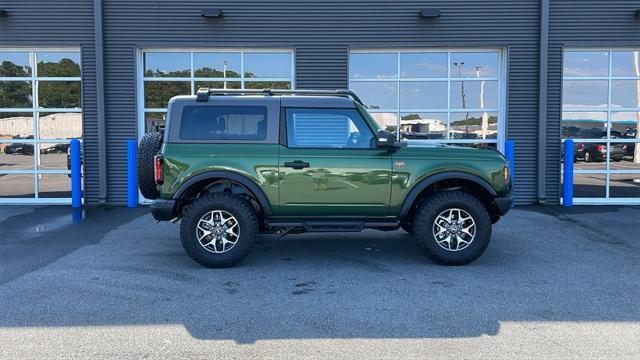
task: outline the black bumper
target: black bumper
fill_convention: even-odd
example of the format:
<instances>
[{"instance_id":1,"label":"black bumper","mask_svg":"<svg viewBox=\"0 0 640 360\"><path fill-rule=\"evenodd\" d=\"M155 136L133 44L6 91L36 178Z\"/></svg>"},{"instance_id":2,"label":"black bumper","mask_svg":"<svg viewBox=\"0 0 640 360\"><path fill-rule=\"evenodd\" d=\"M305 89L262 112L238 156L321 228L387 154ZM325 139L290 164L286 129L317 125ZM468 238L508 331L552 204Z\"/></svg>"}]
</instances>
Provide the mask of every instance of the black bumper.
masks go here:
<instances>
[{"instance_id":1,"label":"black bumper","mask_svg":"<svg viewBox=\"0 0 640 360\"><path fill-rule=\"evenodd\" d=\"M507 193L507 194L500 195L496 197L495 196L494 202L495 206L498 211L498 213L500 216L504 215L511 209L513 201L513 197L511 193Z\"/></svg>"},{"instance_id":2,"label":"black bumper","mask_svg":"<svg viewBox=\"0 0 640 360\"><path fill-rule=\"evenodd\" d=\"M151 212L155 220L160 221L167 221L172 220L175 216L175 210L176 200L159 199L155 199L150 205Z\"/></svg>"}]
</instances>

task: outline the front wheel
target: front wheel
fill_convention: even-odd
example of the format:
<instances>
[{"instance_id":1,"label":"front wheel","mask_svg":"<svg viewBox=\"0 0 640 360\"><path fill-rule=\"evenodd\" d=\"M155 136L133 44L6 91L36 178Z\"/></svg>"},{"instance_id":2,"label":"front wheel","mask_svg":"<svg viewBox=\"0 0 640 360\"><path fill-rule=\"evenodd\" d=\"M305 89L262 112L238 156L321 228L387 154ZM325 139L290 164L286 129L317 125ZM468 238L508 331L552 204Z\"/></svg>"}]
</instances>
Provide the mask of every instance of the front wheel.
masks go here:
<instances>
[{"instance_id":1,"label":"front wheel","mask_svg":"<svg viewBox=\"0 0 640 360\"><path fill-rule=\"evenodd\" d=\"M189 256L198 263L207 267L215 268L230 267L242 261L252 249L258 229L258 220L252 208L245 200L227 193L209 193L201 196L187 208L181 223L180 231L182 245Z\"/></svg>"},{"instance_id":2,"label":"front wheel","mask_svg":"<svg viewBox=\"0 0 640 360\"><path fill-rule=\"evenodd\" d=\"M463 191L446 191L429 196L417 209L413 222L413 231L422 250L437 263L445 265L465 265L475 260L484 252L488 245L491 237L491 220L488 212L482 203L475 197Z\"/></svg>"}]
</instances>

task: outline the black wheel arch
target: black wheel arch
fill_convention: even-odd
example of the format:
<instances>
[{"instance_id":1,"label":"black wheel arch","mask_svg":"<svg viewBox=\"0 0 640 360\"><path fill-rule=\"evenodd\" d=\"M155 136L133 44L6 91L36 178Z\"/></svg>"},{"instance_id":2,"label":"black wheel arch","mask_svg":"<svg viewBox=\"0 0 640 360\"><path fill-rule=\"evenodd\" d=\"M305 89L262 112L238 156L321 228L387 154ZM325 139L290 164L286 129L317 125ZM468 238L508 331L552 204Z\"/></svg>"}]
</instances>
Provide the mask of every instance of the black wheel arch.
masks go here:
<instances>
[{"instance_id":1,"label":"black wheel arch","mask_svg":"<svg viewBox=\"0 0 640 360\"><path fill-rule=\"evenodd\" d=\"M179 202L183 201L185 196L189 194L192 191L194 187L198 188L202 185L207 185L217 181L222 181L226 180L240 185L246 188L253 196L260 207L265 216L272 216L272 211L271 206L269 201L262 189L252 180L246 176L235 172L222 170L213 170L200 173L189 178L180 186L172 198Z\"/></svg>"},{"instance_id":2,"label":"black wheel arch","mask_svg":"<svg viewBox=\"0 0 640 360\"><path fill-rule=\"evenodd\" d=\"M400 213L400 218L405 218L410 215L415 205L424 197L424 193L431 187L439 183L446 183L447 181L456 182L461 182L465 184L474 184L477 189L481 189L481 200L489 212L492 213L491 205L492 199L498 195L490 184L484 179L476 175L470 173L459 171L446 171L431 175L419 181L409 192L405 198Z\"/></svg>"}]
</instances>

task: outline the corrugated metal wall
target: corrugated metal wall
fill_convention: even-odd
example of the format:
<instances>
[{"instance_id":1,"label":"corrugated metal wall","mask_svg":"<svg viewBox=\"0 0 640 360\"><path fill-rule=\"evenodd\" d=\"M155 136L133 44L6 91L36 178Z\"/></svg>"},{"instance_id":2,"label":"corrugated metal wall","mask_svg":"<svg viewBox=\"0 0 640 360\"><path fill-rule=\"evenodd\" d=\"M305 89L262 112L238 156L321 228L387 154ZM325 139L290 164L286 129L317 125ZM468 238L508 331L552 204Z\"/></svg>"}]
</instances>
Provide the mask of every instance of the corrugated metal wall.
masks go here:
<instances>
[{"instance_id":1,"label":"corrugated metal wall","mask_svg":"<svg viewBox=\"0 0 640 360\"><path fill-rule=\"evenodd\" d=\"M71 47L80 48L82 61L82 95L85 166L85 192L88 202L96 202L98 195L97 127L96 120L95 68L93 5L93 0L58 0L54 1L42 0L3 0L0 4L0 8L8 11L8 16L0 20L0 47L27 47L31 48L54 47Z\"/></svg>"},{"instance_id":2,"label":"corrugated metal wall","mask_svg":"<svg viewBox=\"0 0 640 360\"><path fill-rule=\"evenodd\" d=\"M635 13L640 7L640 0L584 0L579 2L568 0L552 0L550 5L548 87L547 102L547 157L546 178L547 196L550 202L557 202L559 197L560 153L560 130L561 108L562 78L562 55L563 47L589 47L600 48L623 47L640 47L640 18L636 17Z\"/></svg>"},{"instance_id":3,"label":"corrugated metal wall","mask_svg":"<svg viewBox=\"0 0 640 360\"><path fill-rule=\"evenodd\" d=\"M537 145L537 80L539 8L538 0L506 1L469 0L465 1L403 1L371 0L315 1L280 0L276 1L181 1L169 0L153 1L105 0L105 71L107 102L109 200L123 203L126 199L126 186L124 148L126 139L136 135L134 51L135 47L284 47L296 50L296 84L298 88L346 88L347 84L348 48L369 48L472 47L509 48L509 70L508 136L517 142L516 174L518 203L530 203L536 199ZM218 8L224 11L223 19L206 19L199 16L202 8ZM417 12L425 8L441 9L442 15L438 20L420 19Z\"/></svg>"},{"instance_id":4,"label":"corrugated metal wall","mask_svg":"<svg viewBox=\"0 0 640 360\"><path fill-rule=\"evenodd\" d=\"M298 46L295 50L296 82L296 88L303 89L344 89L348 88L348 47L312 45L306 46Z\"/></svg>"}]
</instances>

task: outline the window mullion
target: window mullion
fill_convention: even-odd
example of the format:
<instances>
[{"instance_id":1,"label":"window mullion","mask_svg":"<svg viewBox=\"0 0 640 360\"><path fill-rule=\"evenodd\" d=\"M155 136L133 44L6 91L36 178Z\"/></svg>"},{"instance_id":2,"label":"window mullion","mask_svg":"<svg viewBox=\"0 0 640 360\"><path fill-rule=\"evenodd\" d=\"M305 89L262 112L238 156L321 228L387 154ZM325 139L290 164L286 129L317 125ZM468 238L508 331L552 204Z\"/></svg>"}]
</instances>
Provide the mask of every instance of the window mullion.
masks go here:
<instances>
[{"instance_id":1,"label":"window mullion","mask_svg":"<svg viewBox=\"0 0 640 360\"><path fill-rule=\"evenodd\" d=\"M401 108L400 101L400 85L401 87L400 80L400 52L396 52L396 63L397 67L396 76L396 97L397 101L396 108L396 114L397 118L396 125L396 139L400 140L400 131L401 121L400 112Z\"/></svg>"},{"instance_id":2,"label":"window mullion","mask_svg":"<svg viewBox=\"0 0 640 360\"><path fill-rule=\"evenodd\" d=\"M451 112L451 64L451 53L449 50L447 53L447 111L447 115L446 136L445 138L448 142L450 139L450 134Z\"/></svg>"},{"instance_id":3,"label":"window mullion","mask_svg":"<svg viewBox=\"0 0 640 360\"><path fill-rule=\"evenodd\" d=\"M190 88L191 94L192 95L196 94L195 93L194 71L194 53L192 52L190 52L190 82L191 90Z\"/></svg>"},{"instance_id":4,"label":"window mullion","mask_svg":"<svg viewBox=\"0 0 640 360\"><path fill-rule=\"evenodd\" d=\"M36 81L37 75L37 55L35 51L32 50L30 58L33 59L33 63L31 75L32 89L33 124L33 134L34 160L33 158L34 166L33 174L34 180L34 196L37 200L39 197L39 178L38 174L39 152L39 133L38 128L39 114L36 110L39 108L37 87L39 83Z\"/></svg>"}]
</instances>

